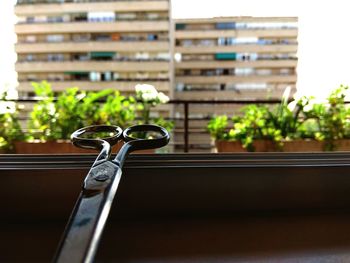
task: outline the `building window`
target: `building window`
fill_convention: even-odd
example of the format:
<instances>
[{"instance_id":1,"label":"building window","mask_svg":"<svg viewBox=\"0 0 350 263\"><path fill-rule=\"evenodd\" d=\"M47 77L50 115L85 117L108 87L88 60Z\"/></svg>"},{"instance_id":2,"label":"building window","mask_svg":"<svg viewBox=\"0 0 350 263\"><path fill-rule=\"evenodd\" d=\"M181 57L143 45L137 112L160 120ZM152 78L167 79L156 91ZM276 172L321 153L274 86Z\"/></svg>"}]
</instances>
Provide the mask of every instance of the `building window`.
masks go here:
<instances>
[{"instance_id":1,"label":"building window","mask_svg":"<svg viewBox=\"0 0 350 263\"><path fill-rule=\"evenodd\" d=\"M220 37L219 39L218 37L218 45L220 46L224 46L226 42L226 39L224 37Z\"/></svg>"},{"instance_id":2,"label":"building window","mask_svg":"<svg viewBox=\"0 0 350 263\"><path fill-rule=\"evenodd\" d=\"M64 55L62 54L48 54L47 57L48 61L63 61L64 59Z\"/></svg>"},{"instance_id":3,"label":"building window","mask_svg":"<svg viewBox=\"0 0 350 263\"><path fill-rule=\"evenodd\" d=\"M115 19L118 20L136 20L137 16L136 13L120 13L116 15L115 14Z\"/></svg>"},{"instance_id":4,"label":"building window","mask_svg":"<svg viewBox=\"0 0 350 263\"><path fill-rule=\"evenodd\" d=\"M102 60L104 61L113 60L113 59L116 54L115 52L91 52L90 55L91 59L96 60Z\"/></svg>"},{"instance_id":5,"label":"building window","mask_svg":"<svg viewBox=\"0 0 350 263\"><path fill-rule=\"evenodd\" d=\"M100 81L101 79L101 74L98 72L91 72L89 73L90 81L97 82L95 81Z\"/></svg>"},{"instance_id":6,"label":"building window","mask_svg":"<svg viewBox=\"0 0 350 263\"><path fill-rule=\"evenodd\" d=\"M29 43L35 43L36 41L36 36L34 35L28 35L27 37L26 35L25 41Z\"/></svg>"},{"instance_id":7,"label":"building window","mask_svg":"<svg viewBox=\"0 0 350 263\"><path fill-rule=\"evenodd\" d=\"M48 35L47 38L47 42L63 42L64 38L64 36L62 35Z\"/></svg>"},{"instance_id":8,"label":"building window","mask_svg":"<svg viewBox=\"0 0 350 263\"><path fill-rule=\"evenodd\" d=\"M63 17L59 16L49 16L51 17L47 17L47 22L52 23L62 23L63 21Z\"/></svg>"},{"instance_id":9,"label":"building window","mask_svg":"<svg viewBox=\"0 0 350 263\"><path fill-rule=\"evenodd\" d=\"M156 34L148 34L147 36L147 40L150 41L155 41L159 38L158 37Z\"/></svg>"},{"instance_id":10,"label":"building window","mask_svg":"<svg viewBox=\"0 0 350 263\"><path fill-rule=\"evenodd\" d=\"M37 75L33 74L28 74L27 77L27 81L37 81L38 77L37 79Z\"/></svg>"},{"instance_id":11,"label":"building window","mask_svg":"<svg viewBox=\"0 0 350 263\"><path fill-rule=\"evenodd\" d=\"M113 12L90 12L87 14L87 18L89 22L111 22L115 21L115 13Z\"/></svg>"},{"instance_id":12,"label":"building window","mask_svg":"<svg viewBox=\"0 0 350 263\"><path fill-rule=\"evenodd\" d=\"M149 60L150 58L149 53L145 52L137 52L135 56L135 59L138 60Z\"/></svg>"},{"instance_id":13,"label":"building window","mask_svg":"<svg viewBox=\"0 0 350 263\"><path fill-rule=\"evenodd\" d=\"M35 18L33 17L27 17L26 20L27 23L34 23L35 22Z\"/></svg>"},{"instance_id":14,"label":"building window","mask_svg":"<svg viewBox=\"0 0 350 263\"><path fill-rule=\"evenodd\" d=\"M101 74L101 80L104 81L112 81L113 76L112 72L105 72Z\"/></svg>"},{"instance_id":15,"label":"building window","mask_svg":"<svg viewBox=\"0 0 350 263\"><path fill-rule=\"evenodd\" d=\"M35 61L35 55L31 54L28 54L26 57L26 61L31 62L31 61Z\"/></svg>"},{"instance_id":16,"label":"building window","mask_svg":"<svg viewBox=\"0 0 350 263\"><path fill-rule=\"evenodd\" d=\"M236 23L234 22L227 22L223 23L217 23L216 25L216 29L222 30L223 28L224 30L231 29L235 29L236 27Z\"/></svg>"},{"instance_id":17,"label":"building window","mask_svg":"<svg viewBox=\"0 0 350 263\"><path fill-rule=\"evenodd\" d=\"M72 17L72 21L80 22L82 21L86 21L88 20L87 15L86 13L79 13L81 14L77 14Z\"/></svg>"},{"instance_id":18,"label":"building window","mask_svg":"<svg viewBox=\"0 0 350 263\"><path fill-rule=\"evenodd\" d=\"M82 42L89 41L90 39L90 35L88 34L74 34L72 37L73 41L78 42Z\"/></svg>"},{"instance_id":19,"label":"building window","mask_svg":"<svg viewBox=\"0 0 350 263\"><path fill-rule=\"evenodd\" d=\"M95 41L110 41L112 40L112 36L109 34L97 34L99 35L95 35L94 38Z\"/></svg>"}]
</instances>

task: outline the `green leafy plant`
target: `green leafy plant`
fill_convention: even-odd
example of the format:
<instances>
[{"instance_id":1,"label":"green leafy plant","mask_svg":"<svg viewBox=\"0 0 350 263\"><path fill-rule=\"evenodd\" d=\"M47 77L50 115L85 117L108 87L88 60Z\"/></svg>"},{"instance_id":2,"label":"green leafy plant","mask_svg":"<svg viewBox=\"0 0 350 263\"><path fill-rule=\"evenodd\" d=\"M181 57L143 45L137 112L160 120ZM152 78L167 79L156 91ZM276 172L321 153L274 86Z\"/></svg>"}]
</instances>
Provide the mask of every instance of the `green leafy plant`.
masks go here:
<instances>
[{"instance_id":1,"label":"green leafy plant","mask_svg":"<svg viewBox=\"0 0 350 263\"><path fill-rule=\"evenodd\" d=\"M104 98L113 92L113 90L109 89L104 90L96 92L90 92L80 91L75 87L73 88L69 88L59 95L55 104L56 111L58 117L56 123L56 128L59 135L60 139L69 139L71 134L76 130L82 127L90 125L95 124L96 114L98 113L100 106L100 100Z\"/></svg>"},{"instance_id":2,"label":"green leafy plant","mask_svg":"<svg viewBox=\"0 0 350 263\"><path fill-rule=\"evenodd\" d=\"M344 139L350 138L350 109L348 105L346 105L345 100L347 93L349 87L342 85L340 87L332 91L328 97L326 103L313 103L308 107L304 109L304 113L306 117L305 123L308 124L307 129L306 128L308 134L313 134L313 138L317 140L326 142L325 146L327 150L333 150L335 147L335 140Z\"/></svg>"},{"instance_id":3,"label":"green leafy plant","mask_svg":"<svg viewBox=\"0 0 350 263\"><path fill-rule=\"evenodd\" d=\"M240 141L244 147L251 151L254 151L254 140L269 140L273 142L277 148L281 149L284 140L288 140L300 138L302 129L301 128L302 123L301 120L304 107L310 102L304 97L293 101L292 103L288 103L289 99L290 89L287 88L282 97L281 103L275 107L271 108L266 106L253 104L245 106L241 109L242 115L232 117L232 128L228 129L228 120L226 116L215 117L209 122L207 127L212 136L216 139L233 140Z\"/></svg>"},{"instance_id":4,"label":"green leafy plant","mask_svg":"<svg viewBox=\"0 0 350 263\"><path fill-rule=\"evenodd\" d=\"M229 121L227 116L218 116L211 119L208 124L207 128L210 132L211 136L217 140L240 141L244 147L251 151L255 150L253 144L254 140L264 139L268 139L276 141L280 141L281 137L279 130L277 130L271 125L272 121L271 121L269 109L265 106L252 104L244 107L241 110L243 114L242 116L234 116L232 119L232 124L230 129L229 126Z\"/></svg>"},{"instance_id":5,"label":"green leafy plant","mask_svg":"<svg viewBox=\"0 0 350 263\"><path fill-rule=\"evenodd\" d=\"M81 91L76 87L66 89L55 98L50 84L46 81L39 83L32 83L36 94L40 99L34 106L33 110L30 115L28 140L38 139L42 141L64 139L69 139L72 132L84 126L96 124L105 124L116 125L124 128L135 123L137 112L141 112L141 123L152 123L160 125L170 130L173 129L173 123L168 121L161 117L151 117L151 109L157 105L165 103L169 100L167 96L160 92L158 93L153 86L145 85L139 85L136 89L136 94L137 100L133 97L127 97L120 95L119 91L114 91L110 89L102 90L98 92L89 92Z\"/></svg>"},{"instance_id":6,"label":"green leafy plant","mask_svg":"<svg viewBox=\"0 0 350 263\"><path fill-rule=\"evenodd\" d=\"M94 123L97 118L96 115L100 106L99 101L100 100L113 92L112 90L108 89L97 92L90 92L80 91L77 87L68 88L57 97L56 101L50 83L44 81L40 83L33 83L35 94L41 98L34 106L30 116L29 125L28 123L29 131L28 140L38 139L42 141L64 139L69 139L72 132L84 126L95 124Z\"/></svg>"},{"instance_id":7,"label":"green leafy plant","mask_svg":"<svg viewBox=\"0 0 350 263\"><path fill-rule=\"evenodd\" d=\"M233 122L232 127L228 132L228 121L226 116L221 116L213 118L208 124L208 129L214 139L223 140L234 140L241 141L244 147L250 150L254 150L253 144L254 140L260 139L273 141L277 147L283 147L283 141L299 139L314 139L326 142L325 146L325 150L334 150L336 140L350 138L350 109L345 100L349 87L341 85L340 87L332 91L326 102L320 102L316 103L316 99L311 96L303 96L295 99L288 104L289 90L286 90L280 104L273 108L253 104L243 107L243 116L235 116L232 120Z\"/></svg>"},{"instance_id":8,"label":"green leafy plant","mask_svg":"<svg viewBox=\"0 0 350 263\"><path fill-rule=\"evenodd\" d=\"M209 122L207 126L207 130L208 130L212 138L214 138L217 140L229 140L228 135L228 125L229 125L228 121L228 117L226 115L222 115L220 116L216 116L212 118Z\"/></svg>"},{"instance_id":9,"label":"green leafy plant","mask_svg":"<svg viewBox=\"0 0 350 263\"><path fill-rule=\"evenodd\" d=\"M137 103L134 97L127 97L120 95L120 91L116 91L108 96L106 102L97 110L95 114L94 119L97 124L101 124L116 125L125 128L128 126L132 125L135 120L136 116Z\"/></svg>"},{"instance_id":10,"label":"green leafy plant","mask_svg":"<svg viewBox=\"0 0 350 263\"><path fill-rule=\"evenodd\" d=\"M174 129L174 122L170 121L167 120L162 117L157 117L159 118L155 118L152 120L153 124L160 126L164 128L168 131L170 132L171 131Z\"/></svg>"},{"instance_id":11,"label":"green leafy plant","mask_svg":"<svg viewBox=\"0 0 350 263\"><path fill-rule=\"evenodd\" d=\"M0 100L0 124L1 122L0 129L0 149L6 152L13 150L13 141L19 140L23 140L24 136L19 121L18 114L18 106L15 102L6 100L6 92Z\"/></svg>"},{"instance_id":12,"label":"green leafy plant","mask_svg":"<svg viewBox=\"0 0 350 263\"><path fill-rule=\"evenodd\" d=\"M55 105L54 99L54 94L49 83L45 81L38 83L32 83L33 88L36 95L40 100L34 105L29 117L28 128L27 140L31 140L38 139L42 141L49 140L54 140L60 138L60 135L57 130L57 120L58 116Z\"/></svg>"},{"instance_id":13,"label":"green leafy plant","mask_svg":"<svg viewBox=\"0 0 350 263\"><path fill-rule=\"evenodd\" d=\"M282 138L280 130L274 126L271 117L271 113L266 106L252 104L247 106L242 109L243 113L243 116L239 116L233 117L233 128L229 132L229 138L233 138L242 142L243 147L247 148L248 150L253 151L255 146L253 144L254 140L273 140L276 144L280 142Z\"/></svg>"}]
</instances>

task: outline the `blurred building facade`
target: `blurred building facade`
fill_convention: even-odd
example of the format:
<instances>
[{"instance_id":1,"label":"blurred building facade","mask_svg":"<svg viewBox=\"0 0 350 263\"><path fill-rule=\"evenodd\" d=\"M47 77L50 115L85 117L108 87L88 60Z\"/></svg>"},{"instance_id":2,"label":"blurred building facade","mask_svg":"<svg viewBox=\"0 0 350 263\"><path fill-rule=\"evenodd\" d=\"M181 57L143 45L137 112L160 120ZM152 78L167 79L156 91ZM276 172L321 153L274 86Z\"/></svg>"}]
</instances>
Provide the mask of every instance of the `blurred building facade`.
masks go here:
<instances>
[{"instance_id":1,"label":"blurred building facade","mask_svg":"<svg viewBox=\"0 0 350 263\"><path fill-rule=\"evenodd\" d=\"M177 98L201 99L206 98L220 99L235 98L260 98L270 95L275 98L279 98L283 90L288 86L295 88L296 83L297 49L297 18L293 17L227 17L223 18L199 19L190 19L176 20L175 44L175 52L178 61L175 65ZM233 96L231 91L237 91Z\"/></svg>"},{"instance_id":2,"label":"blurred building facade","mask_svg":"<svg viewBox=\"0 0 350 263\"><path fill-rule=\"evenodd\" d=\"M288 85L295 91L296 83L298 21L297 17L225 17L201 19L181 19L173 20L171 16L171 4L169 0L121 0L117 1L81 0L18 0L15 10L18 20L15 29L18 40L15 48L18 56L16 67L19 84L18 90L21 94L30 95L34 92L30 82L45 80L51 83L54 91L59 92L68 87L76 86L85 90L97 90L108 88L120 90L122 94L133 94L135 85L139 83L150 83L173 99L182 100L216 100L279 99ZM215 114L233 114L242 105L222 104L189 104L187 111L190 122L188 129L189 147L206 151L210 148L210 138L205 128L209 117ZM174 139L175 145L182 145L184 128L185 110L182 103L174 106L162 106L157 110L164 116L174 115L177 119Z\"/></svg>"},{"instance_id":3,"label":"blurred building facade","mask_svg":"<svg viewBox=\"0 0 350 263\"><path fill-rule=\"evenodd\" d=\"M297 74L296 75L298 40L297 17L220 17L205 19L180 19L175 21L175 45L174 49L175 85L174 98L182 100L233 100L280 99L286 87L291 86L292 92L296 90ZM242 105L224 104L192 104L189 110L192 121L189 125L189 145L206 150L210 145L210 137L204 128L208 122L208 118L214 114L226 114L230 116L238 111ZM183 108L180 106L175 108L175 112L181 117L184 113ZM179 121L178 126L183 125Z\"/></svg>"},{"instance_id":4,"label":"blurred building facade","mask_svg":"<svg viewBox=\"0 0 350 263\"><path fill-rule=\"evenodd\" d=\"M166 0L103 1L91 0L19 0L15 8L15 12L18 18L18 23L14 26L18 38L16 49L18 57L16 68L19 84L18 91L23 92L31 92L33 87L29 84L33 81L48 80L52 85L55 91L62 91L65 87L77 86L85 90L97 90L105 88L114 88L126 92L134 92L134 86L139 82L153 84L159 90L169 94L171 89L170 42L170 3Z\"/></svg>"}]
</instances>

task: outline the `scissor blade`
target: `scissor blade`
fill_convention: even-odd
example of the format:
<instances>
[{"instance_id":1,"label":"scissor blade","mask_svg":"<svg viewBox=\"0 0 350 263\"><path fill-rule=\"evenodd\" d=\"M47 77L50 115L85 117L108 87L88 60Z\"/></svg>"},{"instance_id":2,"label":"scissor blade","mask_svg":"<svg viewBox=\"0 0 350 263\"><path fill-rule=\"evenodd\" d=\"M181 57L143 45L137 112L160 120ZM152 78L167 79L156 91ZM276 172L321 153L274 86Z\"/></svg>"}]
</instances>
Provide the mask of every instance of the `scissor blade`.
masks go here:
<instances>
[{"instance_id":1,"label":"scissor blade","mask_svg":"<svg viewBox=\"0 0 350 263\"><path fill-rule=\"evenodd\" d=\"M95 254L97 250L99 241L105 224L121 177L121 169L115 165L115 171L110 179L108 184L103 191L94 191L84 188L71 215L68 223L56 257L54 262L92 262ZM91 179L91 170L84 184ZM107 166L112 167L110 163Z\"/></svg>"}]
</instances>

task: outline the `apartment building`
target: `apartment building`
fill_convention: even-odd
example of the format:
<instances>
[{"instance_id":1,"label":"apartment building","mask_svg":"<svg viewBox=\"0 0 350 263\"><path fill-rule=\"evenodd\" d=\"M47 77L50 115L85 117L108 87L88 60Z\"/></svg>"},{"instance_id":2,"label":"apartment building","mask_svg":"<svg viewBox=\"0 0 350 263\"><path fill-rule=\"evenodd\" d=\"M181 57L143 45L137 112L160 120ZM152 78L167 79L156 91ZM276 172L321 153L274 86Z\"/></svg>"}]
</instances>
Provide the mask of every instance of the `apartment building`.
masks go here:
<instances>
[{"instance_id":1,"label":"apartment building","mask_svg":"<svg viewBox=\"0 0 350 263\"><path fill-rule=\"evenodd\" d=\"M77 86L85 90L98 90L106 88L114 88L126 93L134 92L134 86L139 82L152 84L159 90L171 95L171 85L170 26L170 3L166 0L137 0L129 1L121 0L117 1L83 0L18 0L15 10L18 20L15 29L18 40L15 48L18 56L16 67L18 73L19 91L27 94L32 92L31 81L48 80L52 85L54 90L58 92L68 87Z\"/></svg>"},{"instance_id":2,"label":"apartment building","mask_svg":"<svg viewBox=\"0 0 350 263\"><path fill-rule=\"evenodd\" d=\"M170 2L166 0L120 0L116 1L84 0L18 0L15 10L19 22L14 26L18 37L16 48L18 56L16 67L19 83L18 91L28 95L32 92L31 81L48 80L58 93L68 87L77 86L85 90L97 90L107 88L115 88L125 94L134 92L134 86L138 83L148 83L154 85L158 90L167 93L172 99L195 100L279 99L287 85L295 89L297 78L296 72L297 62L297 17L226 17L203 19L182 19L173 21L170 14ZM210 147L210 139L205 129L209 117L215 114L234 114L241 105L223 104L189 104L189 142L196 150L203 148L206 152ZM160 114L184 118L184 107L180 104L173 109L169 107L159 107ZM181 120L176 122L175 137L175 144L182 145L184 124Z\"/></svg>"},{"instance_id":3,"label":"apartment building","mask_svg":"<svg viewBox=\"0 0 350 263\"><path fill-rule=\"evenodd\" d=\"M297 40L298 30L296 17L220 17L205 19L180 19L175 21L175 45L174 49L175 61L175 88L174 95L175 99L198 100L226 100L279 99L288 85L295 91L297 79L296 71L297 63ZM221 104L192 104L188 110L190 114L190 145L208 147L210 140L209 136L205 130L207 120L199 120L203 118L208 118L214 114L225 114L232 115L243 105ZM174 110L178 116L183 116L183 107L178 107ZM177 125L182 126L181 121ZM179 133L178 138L183 136Z\"/></svg>"}]
</instances>

